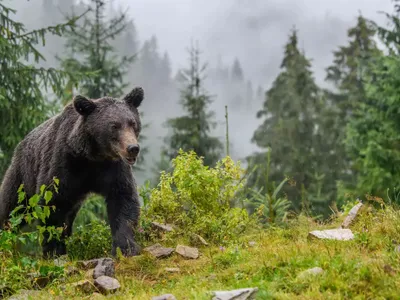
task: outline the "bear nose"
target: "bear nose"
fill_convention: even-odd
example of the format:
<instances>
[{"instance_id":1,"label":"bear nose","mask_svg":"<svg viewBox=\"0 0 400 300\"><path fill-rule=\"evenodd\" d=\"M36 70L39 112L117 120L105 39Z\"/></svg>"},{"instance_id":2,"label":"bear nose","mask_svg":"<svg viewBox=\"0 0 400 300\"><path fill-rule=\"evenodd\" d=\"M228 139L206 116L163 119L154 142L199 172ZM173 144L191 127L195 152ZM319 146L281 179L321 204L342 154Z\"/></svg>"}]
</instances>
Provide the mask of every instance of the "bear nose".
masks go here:
<instances>
[{"instance_id":1,"label":"bear nose","mask_svg":"<svg viewBox=\"0 0 400 300\"><path fill-rule=\"evenodd\" d=\"M132 145L128 145L127 150L127 152L131 155L137 155L139 153L140 147L138 144L130 144Z\"/></svg>"}]
</instances>

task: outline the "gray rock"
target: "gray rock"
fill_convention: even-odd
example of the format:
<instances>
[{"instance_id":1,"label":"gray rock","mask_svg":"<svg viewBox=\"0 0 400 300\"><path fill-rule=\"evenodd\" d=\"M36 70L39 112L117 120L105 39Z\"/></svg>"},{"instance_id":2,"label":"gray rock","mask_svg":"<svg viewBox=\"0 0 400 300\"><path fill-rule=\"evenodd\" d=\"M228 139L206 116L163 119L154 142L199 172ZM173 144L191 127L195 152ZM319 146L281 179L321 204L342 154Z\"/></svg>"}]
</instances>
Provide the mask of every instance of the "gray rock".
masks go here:
<instances>
[{"instance_id":1,"label":"gray rock","mask_svg":"<svg viewBox=\"0 0 400 300\"><path fill-rule=\"evenodd\" d=\"M359 210L362 206L363 204L361 203L359 203L353 207L349 212L349 213L346 217L341 226L341 228L348 228L351 224L356 218Z\"/></svg>"},{"instance_id":2,"label":"gray rock","mask_svg":"<svg viewBox=\"0 0 400 300\"><path fill-rule=\"evenodd\" d=\"M149 247L143 249L144 251L149 253L157 258L162 258L170 256L174 251L174 249L172 248L166 248L157 243Z\"/></svg>"},{"instance_id":3,"label":"gray rock","mask_svg":"<svg viewBox=\"0 0 400 300\"><path fill-rule=\"evenodd\" d=\"M93 260L82 261L78 261L76 265L77 265L78 268L86 270L95 268L99 262L99 259L91 259Z\"/></svg>"},{"instance_id":4,"label":"gray rock","mask_svg":"<svg viewBox=\"0 0 400 300\"><path fill-rule=\"evenodd\" d=\"M208 242L201 236L197 234L193 234L192 237L196 243L199 243L206 246L208 245Z\"/></svg>"},{"instance_id":5,"label":"gray rock","mask_svg":"<svg viewBox=\"0 0 400 300\"><path fill-rule=\"evenodd\" d=\"M394 250L395 252L400 253L400 245L397 245Z\"/></svg>"},{"instance_id":6,"label":"gray rock","mask_svg":"<svg viewBox=\"0 0 400 300\"><path fill-rule=\"evenodd\" d=\"M169 224L162 224L157 222L153 222L150 224L152 224L154 228L164 231L169 232L174 231L173 226Z\"/></svg>"},{"instance_id":7,"label":"gray rock","mask_svg":"<svg viewBox=\"0 0 400 300\"><path fill-rule=\"evenodd\" d=\"M104 259L100 259L99 262L95 268L93 274L93 279L95 279L101 276L105 276L114 277L115 273L115 268L113 259L109 258L102 258Z\"/></svg>"},{"instance_id":8,"label":"gray rock","mask_svg":"<svg viewBox=\"0 0 400 300\"><path fill-rule=\"evenodd\" d=\"M183 245L177 245L175 252L179 254L185 258L192 259L197 259L199 256L199 252L197 248L185 246Z\"/></svg>"},{"instance_id":9,"label":"gray rock","mask_svg":"<svg viewBox=\"0 0 400 300\"><path fill-rule=\"evenodd\" d=\"M254 241L249 241L248 244L250 247L254 247L256 244L256 242Z\"/></svg>"},{"instance_id":10,"label":"gray rock","mask_svg":"<svg viewBox=\"0 0 400 300\"><path fill-rule=\"evenodd\" d=\"M309 269L302 272L298 275L298 278L303 279L304 279L311 276L323 274L324 272L325 271L321 268L319 267L315 267L310 269Z\"/></svg>"},{"instance_id":11,"label":"gray rock","mask_svg":"<svg viewBox=\"0 0 400 300\"><path fill-rule=\"evenodd\" d=\"M152 297L151 299L154 300L176 300L176 297L174 295L170 294L164 294L164 295Z\"/></svg>"},{"instance_id":12,"label":"gray rock","mask_svg":"<svg viewBox=\"0 0 400 300\"><path fill-rule=\"evenodd\" d=\"M105 276L101 276L97 278L96 278L94 282L94 284L102 294L105 294L112 293L120 289L120 284L117 279L111 277Z\"/></svg>"},{"instance_id":13,"label":"gray rock","mask_svg":"<svg viewBox=\"0 0 400 300\"><path fill-rule=\"evenodd\" d=\"M321 239L338 240L340 240L345 241L354 239L354 235L350 229L330 229L328 230L321 230L323 231L316 230L309 233L309 237Z\"/></svg>"},{"instance_id":14,"label":"gray rock","mask_svg":"<svg viewBox=\"0 0 400 300\"><path fill-rule=\"evenodd\" d=\"M240 289L228 291L213 291L214 297L211 299L216 300L238 300L255 299L255 296L258 290L258 288L243 288L245 289Z\"/></svg>"},{"instance_id":15,"label":"gray rock","mask_svg":"<svg viewBox=\"0 0 400 300\"><path fill-rule=\"evenodd\" d=\"M177 273L181 271L180 270L179 268L174 268L166 267L164 270L167 272L173 273Z\"/></svg>"}]
</instances>

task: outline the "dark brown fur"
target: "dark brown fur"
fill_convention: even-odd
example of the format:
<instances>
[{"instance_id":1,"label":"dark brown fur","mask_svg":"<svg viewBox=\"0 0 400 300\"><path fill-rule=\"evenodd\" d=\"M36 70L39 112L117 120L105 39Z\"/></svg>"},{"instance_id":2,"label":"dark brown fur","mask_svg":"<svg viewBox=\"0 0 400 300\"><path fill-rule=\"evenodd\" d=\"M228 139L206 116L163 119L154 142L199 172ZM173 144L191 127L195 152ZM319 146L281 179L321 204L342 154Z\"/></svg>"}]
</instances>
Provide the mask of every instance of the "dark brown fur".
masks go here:
<instances>
[{"instance_id":1,"label":"dark brown fur","mask_svg":"<svg viewBox=\"0 0 400 300\"><path fill-rule=\"evenodd\" d=\"M59 193L55 193L53 199L56 211L50 215L47 225L66 226L62 241L52 241L43 245L43 254L65 254L66 250L64 239L70 235L74 219L88 193L93 192L105 196L113 240L113 253L115 254L116 247L120 247L124 255L135 255L140 251L134 240L132 226L136 226L139 217L140 207L136 184L130 166L135 162L139 153L139 146L137 142L141 129L141 121L137 110L143 99L143 89L135 88L121 100L107 97L91 100L79 95L75 97L73 103L67 105L61 113L51 118L30 132L16 147L12 161L4 177L0 190L0 227L6 221L11 211L17 204L17 188L23 183L27 198L38 192L42 184L50 185L54 176L60 179Z\"/></svg>"}]
</instances>

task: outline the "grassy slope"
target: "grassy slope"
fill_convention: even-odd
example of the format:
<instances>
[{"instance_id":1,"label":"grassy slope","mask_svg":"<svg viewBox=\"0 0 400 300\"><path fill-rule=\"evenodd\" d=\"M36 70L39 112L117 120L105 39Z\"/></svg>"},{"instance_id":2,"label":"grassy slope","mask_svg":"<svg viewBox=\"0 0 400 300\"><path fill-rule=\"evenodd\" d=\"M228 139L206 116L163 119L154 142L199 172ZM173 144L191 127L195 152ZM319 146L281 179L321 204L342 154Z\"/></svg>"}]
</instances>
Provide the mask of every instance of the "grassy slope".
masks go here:
<instances>
[{"instance_id":1,"label":"grassy slope","mask_svg":"<svg viewBox=\"0 0 400 300\"><path fill-rule=\"evenodd\" d=\"M123 289L109 299L149 299L153 296L171 292L179 299L211 299L209 291L232 289L247 287L259 287L258 299L398 299L400 295L400 254L394 250L396 243L400 243L400 212L389 209L385 211L371 213L365 210L352 227L353 232L357 234L355 240L347 242L314 240L307 239L308 232L312 230L338 227L340 220L320 226L302 216L287 228L264 230L242 238L239 242L235 252L235 246L222 250L218 247L200 247L201 257L196 260L185 260L174 253L170 258L157 260L146 255L120 260L116 266L116 275ZM44 300L56 297L81 299L85 297L70 288L62 292L57 285L53 284L41 292ZM318 266L325 270L324 274L306 279L295 278L301 271ZM164 267L180 267L181 273L165 273ZM74 282L83 278L84 274L68 278L68 282ZM253 247L248 247L248 240L258 243ZM393 268L392 272L385 271L385 265L389 265Z\"/></svg>"}]
</instances>

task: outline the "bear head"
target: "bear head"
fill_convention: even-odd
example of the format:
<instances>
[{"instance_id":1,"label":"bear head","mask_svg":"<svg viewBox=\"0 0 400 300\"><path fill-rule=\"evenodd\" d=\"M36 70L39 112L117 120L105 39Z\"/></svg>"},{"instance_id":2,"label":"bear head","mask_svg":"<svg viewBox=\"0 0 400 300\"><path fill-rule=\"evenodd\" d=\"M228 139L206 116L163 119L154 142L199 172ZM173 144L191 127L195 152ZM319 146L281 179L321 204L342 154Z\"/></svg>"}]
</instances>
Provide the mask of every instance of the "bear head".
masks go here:
<instances>
[{"instance_id":1,"label":"bear head","mask_svg":"<svg viewBox=\"0 0 400 300\"><path fill-rule=\"evenodd\" d=\"M81 95L74 96L73 105L80 118L72 136L79 136L78 142L82 152L96 160L122 160L131 165L135 163L138 157L140 150L140 146L138 140L141 130L141 122L138 109L144 97L144 90L140 87L136 87L121 99L117 99L109 97L105 97L98 99L89 99Z\"/></svg>"}]
</instances>

